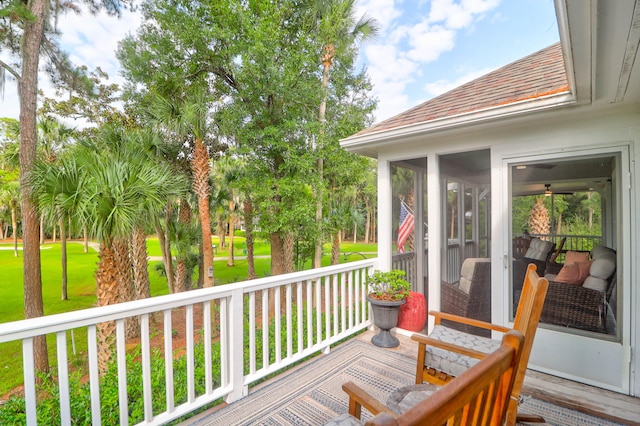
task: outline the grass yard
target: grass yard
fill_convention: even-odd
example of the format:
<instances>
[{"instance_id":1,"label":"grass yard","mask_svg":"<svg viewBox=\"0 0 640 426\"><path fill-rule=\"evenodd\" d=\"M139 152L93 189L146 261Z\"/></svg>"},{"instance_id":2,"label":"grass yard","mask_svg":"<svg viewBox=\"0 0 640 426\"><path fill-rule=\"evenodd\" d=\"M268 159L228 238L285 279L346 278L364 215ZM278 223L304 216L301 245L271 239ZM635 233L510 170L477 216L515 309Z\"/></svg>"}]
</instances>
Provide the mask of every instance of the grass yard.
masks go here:
<instances>
[{"instance_id":1,"label":"grass yard","mask_svg":"<svg viewBox=\"0 0 640 426\"><path fill-rule=\"evenodd\" d=\"M84 253L83 243L69 241L67 245L68 261L68 301L61 300L61 251L59 243L43 245L41 251L44 311L48 315L89 308L95 304L96 298L94 273L99 259L96 251L90 247L88 253ZM0 317L0 323L24 319L23 292L22 250L18 258L14 257L13 244L0 244ZM243 237L235 237L235 267L227 267L228 246L222 249L216 236L213 242L217 247L214 257L214 272L216 284L221 285L246 280L247 274L246 244ZM0 401L6 393L23 383L22 369L21 342L12 342L0 345ZM152 297L169 293L166 280L155 271L157 264L162 264L161 260L152 260L161 257L161 253L157 238L148 238L147 243L150 258L149 269ZM76 330L68 336L68 353L71 364L77 366L83 365L87 348L86 330ZM376 256L377 244L362 244L342 243L341 249L340 263L355 261ZM270 276L270 248L267 242L259 241L255 248L255 265L257 277ZM49 353L52 369L55 362L55 336L48 336ZM324 246L323 266L329 265L331 248L329 244Z\"/></svg>"}]
</instances>

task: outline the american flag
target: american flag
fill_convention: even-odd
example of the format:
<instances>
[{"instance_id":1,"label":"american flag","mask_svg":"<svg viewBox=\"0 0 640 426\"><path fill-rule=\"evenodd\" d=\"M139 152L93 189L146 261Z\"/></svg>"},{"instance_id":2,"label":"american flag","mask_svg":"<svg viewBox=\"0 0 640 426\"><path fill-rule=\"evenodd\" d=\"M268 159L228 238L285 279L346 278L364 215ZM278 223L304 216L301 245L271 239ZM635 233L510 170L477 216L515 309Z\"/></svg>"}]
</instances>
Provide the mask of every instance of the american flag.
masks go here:
<instances>
[{"instance_id":1,"label":"american flag","mask_svg":"<svg viewBox=\"0 0 640 426\"><path fill-rule=\"evenodd\" d=\"M407 239L413 230L414 222L414 218L413 214L409 212L404 203L401 202L400 207L400 223L398 231L397 245L398 249L398 253L404 253L404 244Z\"/></svg>"}]
</instances>

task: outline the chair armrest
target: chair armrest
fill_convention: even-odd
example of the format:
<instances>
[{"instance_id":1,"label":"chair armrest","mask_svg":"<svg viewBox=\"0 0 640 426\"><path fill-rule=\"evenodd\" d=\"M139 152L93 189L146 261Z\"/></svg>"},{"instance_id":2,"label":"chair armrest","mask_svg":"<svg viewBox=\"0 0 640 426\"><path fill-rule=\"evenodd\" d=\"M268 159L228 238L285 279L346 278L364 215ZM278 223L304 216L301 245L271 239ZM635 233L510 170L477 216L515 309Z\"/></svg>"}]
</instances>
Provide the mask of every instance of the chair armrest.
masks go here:
<instances>
[{"instance_id":1,"label":"chair armrest","mask_svg":"<svg viewBox=\"0 0 640 426\"><path fill-rule=\"evenodd\" d=\"M411 339L419 343L418 352L423 353L427 345L435 347L468 356L478 359L483 359L489 354L454 344L431 338L421 334L414 333L411 337Z\"/></svg>"},{"instance_id":2,"label":"chair armrest","mask_svg":"<svg viewBox=\"0 0 640 426\"><path fill-rule=\"evenodd\" d=\"M349 395L349 414L360 420L362 406L375 415L382 412L386 412L395 415L392 411L382 403L351 381L348 381L342 385L342 389Z\"/></svg>"},{"instance_id":3,"label":"chair armrest","mask_svg":"<svg viewBox=\"0 0 640 426\"><path fill-rule=\"evenodd\" d=\"M486 322L451 314L441 312L437 311L429 311L429 315L434 316L436 325L441 323L439 322L443 319L469 325L500 332L505 333L512 330L510 328Z\"/></svg>"}]
</instances>

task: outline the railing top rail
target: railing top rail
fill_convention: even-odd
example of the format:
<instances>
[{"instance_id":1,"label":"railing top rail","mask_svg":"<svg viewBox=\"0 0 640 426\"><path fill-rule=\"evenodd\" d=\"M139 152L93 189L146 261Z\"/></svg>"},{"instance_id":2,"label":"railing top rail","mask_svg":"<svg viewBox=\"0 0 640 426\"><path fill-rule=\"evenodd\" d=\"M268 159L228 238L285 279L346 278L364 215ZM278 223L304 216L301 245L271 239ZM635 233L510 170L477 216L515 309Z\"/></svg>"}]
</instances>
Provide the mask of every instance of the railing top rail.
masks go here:
<instances>
[{"instance_id":1,"label":"railing top rail","mask_svg":"<svg viewBox=\"0 0 640 426\"><path fill-rule=\"evenodd\" d=\"M374 266L378 263L376 258L364 260L299 272L263 278L208 288L193 290L181 293L166 295L135 301L100 307L92 308L35 318L5 323L0 323L0 343L42 335L130 317L135 315L139 315L166 310L227 297L237 291L248 293L290 283L313 279L328 275Z\"/></svg>"}]
</instances>

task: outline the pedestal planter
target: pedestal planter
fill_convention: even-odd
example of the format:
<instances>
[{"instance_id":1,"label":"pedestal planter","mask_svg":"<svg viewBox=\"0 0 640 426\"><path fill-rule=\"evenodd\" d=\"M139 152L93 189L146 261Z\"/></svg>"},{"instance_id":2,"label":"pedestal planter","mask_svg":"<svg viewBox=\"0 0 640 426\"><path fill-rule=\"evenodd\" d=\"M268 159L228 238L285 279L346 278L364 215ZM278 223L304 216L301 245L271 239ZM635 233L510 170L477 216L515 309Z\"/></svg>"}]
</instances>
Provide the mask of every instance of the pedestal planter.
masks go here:
<instances>
[{"instance_id":1,"label":"pedestal planter","mask_svg":"<svg viewBox=\"0 0 640 426\"><path fill-rule=\"evenodd\" d=\"M406 300L392 301L380 300L367 296L367 300L371 303L373 313L374 323L381 331L371 339L371 342L378 347L391 348L399 346L399 340L389 332L390 330L396 326L398 321L398 314L400 306L404 304Z\"/></svg>"}]
</instances>

